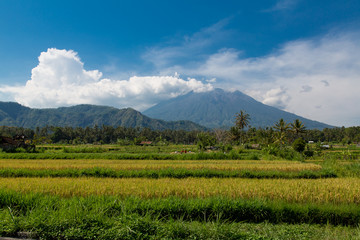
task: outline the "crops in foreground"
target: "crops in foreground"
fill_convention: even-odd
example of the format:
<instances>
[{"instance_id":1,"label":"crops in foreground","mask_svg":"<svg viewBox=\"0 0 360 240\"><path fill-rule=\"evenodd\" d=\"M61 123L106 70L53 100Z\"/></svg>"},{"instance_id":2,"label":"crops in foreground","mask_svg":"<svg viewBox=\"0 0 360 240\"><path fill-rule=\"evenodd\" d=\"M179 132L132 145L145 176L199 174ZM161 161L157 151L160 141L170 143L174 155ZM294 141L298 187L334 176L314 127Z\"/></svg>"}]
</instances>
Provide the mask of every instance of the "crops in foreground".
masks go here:
<instances>
[{"instance_id":1,"label":"crops in foreground","mask_svg":"<svg viewBox=\"0 0 360 240\"><path fill-rule=\"evenodd\" d=\"M249 152L239 153L233 151L229 153L213 152L207 153L203 152L195 153L180 154L158 153L113 153L109 152L101 153L63 153L55 152L33 153L6 153L0 152L0 159L118 159L141 160L206 160L210 159L219 160L226 159L241 160L245 159L250 160L258 160L262 157L260 153Z\"/></svg>"},{"instance_id":2,"label":"crops in foreground","mask_svg":"<svg viewBox=\"0 0 360 240\"><path fill-rule=\"evenodd\" d=\"M279 200L294 203L307 203L360 204L360 179L356 178L330 179L267 179L216 178L188 178L184 179L166 178L155 179L139 178L125 178L119 179L97 178L0 178L0 188L2 188L24 193L38 193L56 195L63 197L100 195L107 196L111 195L123 198L135 196L146 199L151 198L161 198L173 196L186 199L191 198L223 197L235 199L239 198L246 199L260 199Z\"/></svg>"},{"instance_id":3,"label":"crops in foreground","mask_svg":"<svg viewBox=\"0 0 360 240\"><path fill-rule=\"evenodd\" d=\"M300 178L308 179L329 178L338 177L335 173L329 170L313 171L304 170L302 171L281 171L237 170L227 170L205 169L192 169L170 168L166 168L155 170L150 169L132 170L118 170L103 168L88 168L78 169L74 168L68 169L28 169L17 168L13 169L0 169L0 177L74 177L87 177L110 178L186 178L190 177L201 178L246 178L269 179L273 178L294 179L302 179Z\"/></svg>"},{"instance_id":4,"label":"crops in foreground","mask_svg":"<svg viewBox=\"0 0 360 240\"><path fill-rule=\"evenodd\" d=\"M356 205L342 205L290 204L279 201L246 200L222 198L192 199L169 198L157 199L149 199L129 198L122 200L112 196L89 197L85 198L75 197L65 199L54 196L47 196L36 194L21 194L10 191L0 190L0 236L15 236L19 232L23 231L31 232L32 236L48 239L68 238L111 239L127 239L150 238L150 236L187 239L191 236L197 239L212 238L208 231L219 238L232 239L264 239L259 236L271 237L260 229L277 229L284 233L285 228L294 235L280 235L296 239L300 236L308 238L295 230L299 228L309 234L317 228L337 236L335 229L345 229L329 226L325 227L305 225L308 229L297 225L288 226L281 223L302 224L324 224L356 226L360 220L360 207ZM359 236L355 229L346 228L345 236ZM268 224L244 224L244 222L253 223L258 223L268 221ZM271 224L282 224L277 227ZM216 226L215 230L209 226ZM263 232L260 236L258 231ZM253 228L250 232L248 228Z\"/></svg>"},{"instance_id":5,"label":"crops in foreground","mask_svg":"<svg viewBox=\"0 0 360 240\"><path fill-rule=\"evenodd\" d=\"M301 171L315 171L323 169L320 165L311 163L304 163L291 161L287 161L245 160L203 160L199 161L193 160L118 160L96 159L71 159L67 160L61 159L38 159L34 160L14 159L0 159L0 168L15 169L19 168L26 169L77 169L100 168L104 168L116 170L144 170L175 169L197 169L226 170L230 171L237 170L266 171L296 172Z\"/></svg>"}]
</instances>

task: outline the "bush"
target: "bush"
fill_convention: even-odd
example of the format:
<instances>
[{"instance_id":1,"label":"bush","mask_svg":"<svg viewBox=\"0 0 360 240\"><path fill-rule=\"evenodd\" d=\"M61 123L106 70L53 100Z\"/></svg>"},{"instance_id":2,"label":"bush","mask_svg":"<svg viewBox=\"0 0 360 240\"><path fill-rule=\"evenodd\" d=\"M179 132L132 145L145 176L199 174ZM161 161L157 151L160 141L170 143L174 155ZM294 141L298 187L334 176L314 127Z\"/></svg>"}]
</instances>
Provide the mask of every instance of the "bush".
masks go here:
<instances>
[{"instance_id":1,"label":"bush","mask_svg":"<svg viewBox=\"0 0 360 240\"><path fill-rule=\"evenodd\" d=\"M305 149L306 143L304 139L300 138L299 138L295 140L292 145L293 149L298 152L303 152Z\"/></svg>"},{"instance_id":2,"label":"bush","mask_svg":"<svg viewBox=\"0 0 360 240\"><path fill-rule=\"evenodd\" d=\"M310 150L306 150L302 153L307 157L313 157L314 155L314 151Z\"/></svg>"}]
</instances>

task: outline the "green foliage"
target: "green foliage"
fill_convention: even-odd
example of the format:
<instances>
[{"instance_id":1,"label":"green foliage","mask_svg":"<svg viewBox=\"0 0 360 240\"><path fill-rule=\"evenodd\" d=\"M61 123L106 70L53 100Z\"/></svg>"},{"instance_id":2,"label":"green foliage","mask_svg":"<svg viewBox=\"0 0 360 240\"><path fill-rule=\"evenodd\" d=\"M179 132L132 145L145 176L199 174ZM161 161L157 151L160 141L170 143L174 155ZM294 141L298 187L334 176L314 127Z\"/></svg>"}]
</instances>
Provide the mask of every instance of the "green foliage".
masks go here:
<instances>
[{"instance_id":1,"label":"green foliage","mask_svg":"<svg viewBox=\"0 0 360 240\"><path fill-rule=\"evenodd\" d=\"M214 147L216 144L216 140L215 136L209 133L203 132L202 132L197 135L197 144L198 148L200 151L204 151L209 148Z\"/></svg>"},{"instance_id":2,"label":"green foliage","mask_svg":"<svg viewBox=\"0 0 360 240\"><path fill-rule=\"evenodd\" d=\"M108 152L108 149L100 147L64 147L63 150L64 153L99 153Z\"/></svg>"},{"instance_id":3,"label":"green foliage","mask_svg":"<svg viewBox=\"0 0 360 240\"><path fill-rule=\"evenodd\" d=\"M301 138L296 139L293 143L292 146L294 150L301 153L302 152L305 150L306 144L305 140Z\"/></svg>"},{"instance_id":4,"label":"green foliage","mask_svg":"<svg viewBox=\"0 0 360 240\"><path fill-rule=\"evenodd\" d=\"M273 144L263 148L262 151L267 154L282 158L284 159L291 160L303 161L303 159L302 155L291 148L285 147L286 148L282 148L277 145Z\"/></svg>"},{"instance_id":5,"label":"green foliage","mask_svg":"<svg viewBox=\"0 0 360 240\"><path fill-rule=\"evenodd\" d=\"M49 152L39 153L0 153L0 158L3 159L117 159L140 160L148 159L153 160L190 160L225 159L247 159L247 154L240 154L233 151L228 152L230 153L216 152L203 152L197 153L179 154L153 153L114 153L108 152L100 153L96 152L92 153L67 153L63 152L53 153Z\"/></svg>"},{"instance_id":6,"label":"green foliage","mask_svg":"<svg viewBox=\"0 0 360 240\"><path fill-rule=\"evenodd\" d=\"M227 230L223 224L236 223L258 223L265 222L275 224L283 223L296 224L329 224L336 225L357 226L360 219L360 207L356 205L336 205L300 204L286 203L279 201L266 201L259 199L248 200L223 198L189 199L183 199L174 197L158 199L144 199L134 198L120 199L110 196L89 197L85 198L75 197L62 199L58 197L35 194L21 194L5 190L0 190L0 236L16 236L18 232L31 232L36 238L45 239L110 239L169 238L187 238L192 235L214 237L210 235L204 235L209 229L207 223L218 224L219 229L215 233L225 235L227 239L242 236L250 237L250 235L236 233ZM195 221L202 224L203 230L199 226L188 232L189 225Z\"/></svg>"},{"instance_id":7,"label":"green foliage","mask_svg":"<svg viewBox=\"0 0 360 240\"><path fill-rule=\"evenodd\" d=\"M331 170L311 171L307 170L291 172L292 171L284 172L279 171L239 170L225 170L203 169L190 169L170 168L155 170L143 169L145 170L115 170L106 168L102 168L94 167L96 168L78 169L44 169L40 170L32 169L0 169L0 177L70 177L74 178L81 177L117 178L178 178L178 179L191 177L198 178L245 178L268 179L274 178L275 179L303 179L333 178L338 176ZM250 155L250 160L258 160L258 155Z\"/></svg>"}]
</instances>

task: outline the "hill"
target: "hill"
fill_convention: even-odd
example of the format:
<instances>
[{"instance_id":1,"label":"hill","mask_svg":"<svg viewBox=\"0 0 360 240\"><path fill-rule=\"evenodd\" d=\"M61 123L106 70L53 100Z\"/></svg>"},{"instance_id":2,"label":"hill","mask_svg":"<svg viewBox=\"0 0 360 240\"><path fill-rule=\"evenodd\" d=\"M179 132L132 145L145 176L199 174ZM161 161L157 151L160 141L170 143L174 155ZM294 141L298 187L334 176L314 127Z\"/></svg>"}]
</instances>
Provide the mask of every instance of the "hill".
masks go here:
<instances>
[{"instance_id":1,"label":"hill","mask_svg":"<svg viewBox=\"0 0 360 240\"><path fill-rule=\"evenodd\" d=\"M227 92L221 89L216 89L210 92L198 93L191 92L185 95L162 102L150 108L143 112L146 115L155 118L166 120L189 120L204 126L211 128L228 127L234 125L235 118L235 114L242 110L249 114L251 118L250 124L254 127L264 127L273 126L281 117L287 122L292 122L296 119L301 120L308 129L317 129L330 128L332 126L319 122L307 119L296 115L261 103L247 95L239 91L231 92Z\"/></svg>"},{"instance_id":2,"label":"hill","mask_svg":"<svg viewBox=\"0 0 360 240\"><path fill-rule=\"evenodd\" d=\"M96 125L100 126L105 125L109 126L138 127L147 127L156 130L172 129L177 130L181 129L186 130L204 130L204 127L189 121L172 121L168 122L163 120L152 119L131 108L119 109L111 107L90 105L79 105L71 107L65 107L50 109L34 109L26 107L14 102L0 102L0 125L7 126L14 126L28 128L33 128L47 126L45 125L54 126L85 127L89 126L91 127Z\"/></svg>"}]
</instances>

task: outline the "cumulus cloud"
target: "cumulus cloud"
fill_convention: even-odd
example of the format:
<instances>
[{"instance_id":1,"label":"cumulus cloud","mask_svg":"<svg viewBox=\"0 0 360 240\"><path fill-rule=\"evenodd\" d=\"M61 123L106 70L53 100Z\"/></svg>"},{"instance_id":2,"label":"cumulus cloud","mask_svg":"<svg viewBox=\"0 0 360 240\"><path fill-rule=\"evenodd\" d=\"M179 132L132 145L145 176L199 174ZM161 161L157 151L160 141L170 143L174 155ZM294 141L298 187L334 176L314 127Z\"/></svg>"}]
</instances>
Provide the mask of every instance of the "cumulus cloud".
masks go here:
<instances>
[{"instance_id":1,"label":"cumulus cloud","mask_svg":"<svg viewBox=\"0 0 360 240\"><path fill-rule=\"evenodd\" d=\"M288 102L291 98L288 94L285 88L275 88L277 89L272 89L266 92L264 96L262 97L264 98L263 103L269 105L274 106L280 109L285 109L286 105L285 102Z\"/></svg>"},{"instance_id":2,"label":"cumulus cloud","mask_svg":"<svg viewBox=\"0 0 360 240\"><path fill-rule=\"evenodd\" d=\"M358 42L360 34L356 32L346 32L338 35L330 34L322 37L288 42L269 55L255 58L243 58L241 51L234 49L223 49L207 58L202 64L192 68L170 68L180 72L192 75L206 76L210 78L216 78L217 82L213 85L231 90L237 89L241 90L264 103L278 107L305 117L336 125L359 125L360 109L355 109L351 107L353 103L360 102L360 96L357 91L360 87L360 46ZM315 107L321 105L321 109Z\"/></svg>"},{"instance_id":3,"label":"cumulus cloud","mask_svg":"<svg viewBox=\"0 0 360 240\"><path fill-rule=\"evenodd\" d=\"M193 78L183 79L177 74L174 76L148 76L142 77L134 76L126 80L115 80L102 78L102 73L97 70L88 71L84 69L84 65L81 61L77 53L71 50L62 50L51 48L46 51L41 53L39 57L39 63L32 71L31 80L28 80L25 86L7 86L0 88L0 92L9 93L13 95L16 101L27 106L43 108L65 106L80 104L96 104L109 105L117 107L132 107L138 110L142 110L163 100L178 96L186 93L190 91L199 92L212 90L214 88L209 83L205 84Z\"/></svg>"}]
</instances>

